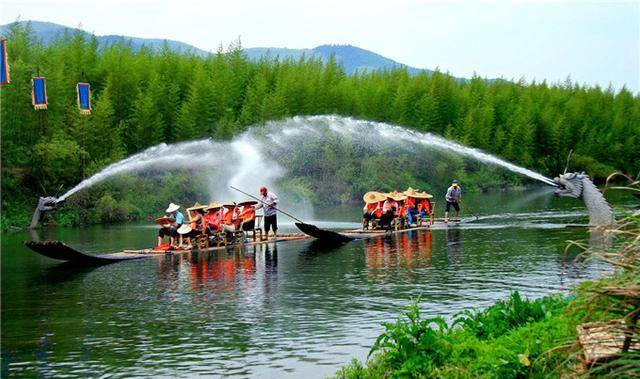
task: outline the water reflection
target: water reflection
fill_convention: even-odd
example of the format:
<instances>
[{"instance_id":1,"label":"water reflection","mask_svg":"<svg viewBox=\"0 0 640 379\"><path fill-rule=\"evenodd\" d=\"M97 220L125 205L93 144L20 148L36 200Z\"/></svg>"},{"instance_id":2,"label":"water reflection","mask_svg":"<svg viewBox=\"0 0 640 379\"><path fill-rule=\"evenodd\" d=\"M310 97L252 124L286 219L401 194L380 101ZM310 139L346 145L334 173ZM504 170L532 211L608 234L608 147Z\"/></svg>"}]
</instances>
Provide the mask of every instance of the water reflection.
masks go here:
<instances>
[{"instance_id":1,"label":"water reflection","mask_svg":"<svg viewBox=\"0 0 640 379\"><path fill-rule=\"evenodd\" d=\"M432 247L433 241L433 233L430 229L429 230L413 231L384 238L367 239L363 241L365 251L367 268L375 275L375 270L387 270L400 267L405 268L414 268L418 266L429 266L431 262Z\"/></svg>"},{"instance_id":2,"label":"water reflection","mask_svg":"<svg viewBox=\"0 0 640 379\"><path fill-rule=\"evenodd\" d=\"M462 229L453 227L455 228L447 228L446 231L447 248L449 260L449 263L460 264L462 260L462 244L461 237Z\"/></svg>"},{"instance_id":3,"label":"water reflection","mask_svg":"<svg viewBox=\"0 0 640 379\"><path fill-rule=\"evenodd\" d=\"M262 283L267 291L272 282L277 279L278 269L278 245L274 243L260 245L230 248L226 250L210 251L195 251L189 254L177 255L168 254L158 262L158 280L166 288L177 291L181 288L179 283L188 282L192 293L202 298L213 292L233 292L239 289L246 289L255 290L256 283Z\"/></svg>"}]
</instances>

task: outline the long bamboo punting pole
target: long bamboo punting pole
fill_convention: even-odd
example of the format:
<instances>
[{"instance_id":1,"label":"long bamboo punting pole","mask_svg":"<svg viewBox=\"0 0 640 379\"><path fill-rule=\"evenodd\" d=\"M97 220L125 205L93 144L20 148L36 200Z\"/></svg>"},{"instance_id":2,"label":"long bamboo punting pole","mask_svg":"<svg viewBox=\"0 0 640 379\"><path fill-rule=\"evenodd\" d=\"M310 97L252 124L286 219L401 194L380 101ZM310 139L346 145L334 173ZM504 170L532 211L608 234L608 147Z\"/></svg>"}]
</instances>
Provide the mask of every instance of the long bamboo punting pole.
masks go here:
<instances>
[{"instance_id":1,"label":"long bamboo punting pole","mask_svg":"<svg viewBox=\"0 0 640 379\"><path fill-rule=\"evenodd\" d=\"M252 195L248 193L233 186L229 187L243 194L252 198L253 199L258 201L264 205L272 207L272 208L281 213L301 223L305 224L305 222L294 216L275 207L265 202L259 198Z\"/></svg>"}]
</instances>

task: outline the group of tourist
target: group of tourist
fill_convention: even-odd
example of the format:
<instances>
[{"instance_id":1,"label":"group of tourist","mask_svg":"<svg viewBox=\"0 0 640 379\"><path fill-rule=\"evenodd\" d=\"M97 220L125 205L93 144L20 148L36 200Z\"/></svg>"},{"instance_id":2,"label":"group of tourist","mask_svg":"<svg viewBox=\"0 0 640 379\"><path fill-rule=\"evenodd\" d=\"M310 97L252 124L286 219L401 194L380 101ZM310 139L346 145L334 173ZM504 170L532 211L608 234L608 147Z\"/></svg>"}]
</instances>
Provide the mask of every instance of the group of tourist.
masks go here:
<instances>
[{"instance_id":1,"label":"group of tourist","mask_svg":"<svg viewBox=\"0 0 640 379\"><path fill-rule=\"evenodd\" d=\"M217 239L226 234L226 241L231 241L234 233L240 231L245 233L244 237L246 241L246 232L256 229L256 210L264 209L264 232L268 240L269 230L273 231L274 239L277 235L277 211L275 207L278 201L277 197L273 192L269 192L265 187L260 187L260 201L251 200L238 203L232 202L223 203L212 202L207 205L201 205L197 203L193 206L187 209L189 219L187 220L177 204L171 203L166 210L167 216L156 220L161 226L158 232L158 247L164 246L163 242L164 236L169 238L168 248L177 246L187 248L192 248L191 238L205 235L212 239Z\"/></svg>"},{"instance_id":2,"label":"group of tourist","mask_svg":"<svg viewBox=\"0 0 640 379\"><path fill-rule=\"evenodd\" d=\"M362 221L363 229L368 229L374 221L378 227L390 229L392 224L395 219L403 226L413 227L419 219L433 214L433 205L431 200L433 196L425 192L420 192L410 187L406 191L402 192L395 191L388 193L373 191L366 193L363 198L365 204L363 208L363 217ZM452 185L448 188L445 198L446 204L444 221L449 223L449 214L451 207L455 209L454 219L457 220L459 215L459 203L461 199L461 191L458 180L453 180Z\"/></svg>"},{"instance_id":3,"label":"group of tourist","mask_svg":"<svg viewBox=\"0 0 640 379\"><path fill-rule=\"evenodd\" d=\"M375 191L367 192L364 196L365 205L363 209L363 229L368 229L371 223L376 222L379 227L386 228L390 228L394 218L403 225L414 226L419 217L426 217L432 214L432 205L430 200L433 196L425 192L419 192L410 187L406 191L402 192L395 191L388 193L384 193Z\"/></svg>"}]
</instances>

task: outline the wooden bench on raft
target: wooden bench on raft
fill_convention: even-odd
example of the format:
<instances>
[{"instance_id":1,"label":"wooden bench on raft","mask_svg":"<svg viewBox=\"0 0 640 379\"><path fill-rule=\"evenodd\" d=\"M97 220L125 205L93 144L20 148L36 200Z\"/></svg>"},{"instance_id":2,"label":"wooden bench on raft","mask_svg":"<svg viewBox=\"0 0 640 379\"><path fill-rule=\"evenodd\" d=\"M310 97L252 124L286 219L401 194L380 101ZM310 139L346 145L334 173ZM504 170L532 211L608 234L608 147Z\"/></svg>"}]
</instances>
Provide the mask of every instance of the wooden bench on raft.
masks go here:
<instances>
[{"instance_id":1,"label":"wooden bench on raft","mask_svg":"<svg viewBox=\"0 0 640 379\"><path fill-rule=\"evenodd\" d=\"M428 225L433 225L435 221L435 210L436 202L431 202L431 210L430 208L431 213L424 216L421 216L417 217L417 221L416 224L420 227L424 226L425 225L430 226Z\"/></svg>"},{"instance_id":2,"label":"wooden bench on raft","mask_svg":"<svg viewBox=\"0 0 640 379\"><path fill-rule=\"evenodd\" d=\"M263 231L261 226L263 215L255 215L255 223L254 228L246 232L251 234L252 241L255 242L256 240L256 236L259 235L259 240L263 242ZM225 235L224 236L224 244L234 244L244 242L245 233L242 229L242 225L241 223L239 229L232 233L232 239L227 241L227 237L226 233L221 233Z\"/></svg>"}]
</instances>

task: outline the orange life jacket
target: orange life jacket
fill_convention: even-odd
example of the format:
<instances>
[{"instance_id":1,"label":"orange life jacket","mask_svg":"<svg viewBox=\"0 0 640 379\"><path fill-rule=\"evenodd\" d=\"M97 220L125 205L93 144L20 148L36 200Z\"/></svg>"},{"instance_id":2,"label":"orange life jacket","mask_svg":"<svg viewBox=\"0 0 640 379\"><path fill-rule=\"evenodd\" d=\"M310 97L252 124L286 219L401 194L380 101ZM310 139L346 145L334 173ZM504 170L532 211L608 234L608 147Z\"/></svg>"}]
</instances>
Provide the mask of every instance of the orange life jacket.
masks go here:
<instances>
[{"instance_id":1,"label":"orange life jacket","mask_svg":"<svg viewBox=\"0 0 640 379\"><path fill-rule=\"evenodd\" d=\"M224 214L223 219L223 223L226 225L232 225L234 220L233 219L234 215L236 215L236 209L238 208L233 208L235 209L230 209Z\"/></svg>"},{"instance_id":2,"label":"orange life jacket","mask_svg":"<svg viewBox=\"0 0 640 379\"><path fill-rule=\"evenodd\" d=\"M415 207L415 199L411 197L408 197L405 201L405 206L409 209L414 209Z\"/></svg>"},{"instance_id":3,"label":"orange life jacket","mask_svg":"<svg viewBox=\"0 0 640 379\"><path fill-rule=\"evenodd\" d=\"M420 205L422 209L424 209L427 214L430 214L431 212L431 205L429 201L425 199L426 200L422 200L419 205Z\"/></svg>"},{"instance_id":4,"label":"orange life jacket","mask_svg":"<svg viewBox=\"0 0 640 379\"><path fill-rule=\"evenodd\" d=\"M376 206L376 210L375 208L374 214L375 218L379 218L382 217L383 211L382 207L384 202L380 201Z\"/></svg>"},{"instance_id":5,"label":"orange life jacket","mask_svg":"<svg viewBox=\"0 0 640 379\"><path fill-rule=\"evenodd\" d=\"M252 206L247 206L249 207L244 207L242 211L238 216L239 219L246 223L251 221L255 219L256 215L255 212L255 208Z\"/></svg>"},{"instance_id":6,"label":"orange life jacket","mask_svg":"<svg viewBox=\"0 0 640 379\"><path fill-rule=\"evenodd\" d=\"M364 212L367 213L371 213L375 211L378 207L378 203L366 203L364 208Z\"/></svg>"},{"instance_id":7,"label":"orange life jacket","mask_svg":"<svg viewBox=\"0 0 640 379\"><path fill-rule=\"evenodd\" d=\"M207 213L205 217L206 219L206 224L214 229L220 229L220 225L221 219L220 210L219 210L212 213L211 212Z\"/></svg>"}]
</instances>

